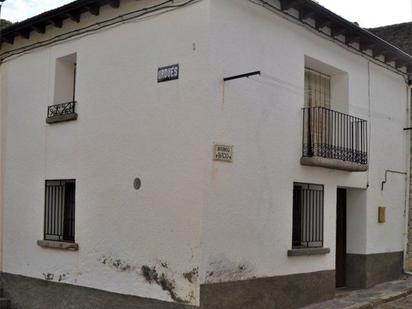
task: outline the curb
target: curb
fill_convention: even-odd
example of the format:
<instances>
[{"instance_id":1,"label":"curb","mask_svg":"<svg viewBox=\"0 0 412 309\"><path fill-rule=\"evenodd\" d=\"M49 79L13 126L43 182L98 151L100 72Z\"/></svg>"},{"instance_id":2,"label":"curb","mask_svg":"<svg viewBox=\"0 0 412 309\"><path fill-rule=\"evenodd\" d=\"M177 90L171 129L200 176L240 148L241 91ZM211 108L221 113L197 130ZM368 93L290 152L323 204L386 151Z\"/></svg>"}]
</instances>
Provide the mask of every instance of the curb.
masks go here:
<instances>
[{"instance_id":1,"label":"curb","mask_svg":"<svg viewBox=\"0 0 412 309\"><path fill-rule=\"evenodd\" d=\"M398 293L394 294L393 294L387 297L374 300L373 300L366 304L356 305L351 306L344 309L371 309L376 308L376 306L382 305L387 303L401 299L406 297L412 294L412 287Z\"/></svg>"}]
</instances>

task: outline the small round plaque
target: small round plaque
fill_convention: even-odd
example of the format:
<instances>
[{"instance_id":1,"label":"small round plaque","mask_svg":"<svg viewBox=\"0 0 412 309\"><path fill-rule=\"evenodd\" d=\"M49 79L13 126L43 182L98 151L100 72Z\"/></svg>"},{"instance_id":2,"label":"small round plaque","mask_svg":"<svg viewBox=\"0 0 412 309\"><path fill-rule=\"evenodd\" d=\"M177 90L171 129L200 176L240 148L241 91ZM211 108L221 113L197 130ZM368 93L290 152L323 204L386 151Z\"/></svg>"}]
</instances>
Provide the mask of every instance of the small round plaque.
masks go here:
<instances>
[{"instance_id":1,"label":"small round plaque","mask_svg":"<svg viewBox=\"0 0 412 309\"><path fill-rule=\"evenodd\" d=\"M139 190L141 187L141 180L140 178L136 178L134 181L133 185L134 187L134 189Z\"/></svg>"}]
</instances>

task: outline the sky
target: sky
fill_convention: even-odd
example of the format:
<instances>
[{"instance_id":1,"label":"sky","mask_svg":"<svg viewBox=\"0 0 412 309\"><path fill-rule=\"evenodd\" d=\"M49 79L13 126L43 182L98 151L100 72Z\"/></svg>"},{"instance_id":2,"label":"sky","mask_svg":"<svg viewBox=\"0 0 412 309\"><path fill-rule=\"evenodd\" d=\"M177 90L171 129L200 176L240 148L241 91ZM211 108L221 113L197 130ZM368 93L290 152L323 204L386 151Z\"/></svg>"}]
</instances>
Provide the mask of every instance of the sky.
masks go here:
<instances>
[{"instance_id":1,"label":"sky","mask_svg":"<svg viewBox=\"0 0 412 309\"><path fill-rule=\"evenodd\" d=\"M1 18L3 18L14 22L23 20L41 13L55 8L73 1L74 0L6 0L3 5L1 14Z\"/></svg>"},{"instance_id":2,"label":"sky","mask_svg":"<svg viewBox=\"0 0 412 309\"><path fill-rule=\"evenodd\" d=\"M357 21L361 26L366 28L399 23L403 22L412 21L412 0L316 0L322 5L348 20L353 22ZM71 2L73 0L8 0L3 4L2 17L11 21L20 21L43 12Z\"/></svg>"},{"instance_id":3,"label":"sky","mask_svg":"<svg viewBox=\"0 0 412 309\"><path fill-rule=\"evenodd\" d=\"M400 23L405 22L412 21L412 0L317 0L317 2L346 19L352 22L358 22L361 27L367 28Z\"/></svg>"}]
</instances>

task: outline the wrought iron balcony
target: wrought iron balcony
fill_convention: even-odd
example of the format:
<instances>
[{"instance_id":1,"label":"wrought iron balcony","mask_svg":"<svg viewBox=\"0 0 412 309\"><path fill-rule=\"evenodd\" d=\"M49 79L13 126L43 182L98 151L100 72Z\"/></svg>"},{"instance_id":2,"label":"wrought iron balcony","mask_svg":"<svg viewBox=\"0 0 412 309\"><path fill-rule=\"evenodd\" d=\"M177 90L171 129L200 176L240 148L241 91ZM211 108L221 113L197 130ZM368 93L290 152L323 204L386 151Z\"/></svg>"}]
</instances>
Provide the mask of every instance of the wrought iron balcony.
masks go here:
<instances>
[{"instance_id":1,"label":"wrought iron balcony","mask_svg":"<svg viewBox=\"0 0 412 309\"><path fill-rule=\"evenodd\" d=\"M78 116L76 112L76 102L68 102L66 103L58 104L49 106L48 109L47 117L46 122L50 124L53 123L65 121L76 120Z\"/></svg>"},{"instance_id":2,"label":"wrought iron balcony","mask_svg":"<svg viewBox=\"0 0 412 309\"><path fill-rule=\"evenodd\" d=\"M367 121L356 117L322 107L303 108L303 151L301 161L302 165L318 166L343 170L354 171L364 171L368 169L368 126Z\"/></svg>"}]
</instances>

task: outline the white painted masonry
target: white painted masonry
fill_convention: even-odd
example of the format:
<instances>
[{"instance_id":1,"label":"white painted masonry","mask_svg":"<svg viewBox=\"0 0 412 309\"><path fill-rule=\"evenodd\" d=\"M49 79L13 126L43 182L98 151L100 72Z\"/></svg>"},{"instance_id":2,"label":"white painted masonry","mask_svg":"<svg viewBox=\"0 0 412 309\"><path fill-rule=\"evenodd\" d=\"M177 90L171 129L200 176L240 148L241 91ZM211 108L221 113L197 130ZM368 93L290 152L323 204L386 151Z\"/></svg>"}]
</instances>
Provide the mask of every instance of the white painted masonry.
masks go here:
<instances>
[{"instance_id":1,"label":"white painted masonry","mask_svg":"<svg viewBox=\"0 0 412 309\"><path fill-rule=\"evenodd\" d=\"M381 186L386 170L407 172L409 143L403 130L408 124L408 94L404 77L330 41L298 24L247 0L203 0L182 8L124 24L6 59L1 65L2 149L4 155L3 206L3 272L44 279L48 275L52 280L114 292L170 301L171 296L158 285L148 283L141 274L141 266L155 267L176 283L176 294L183 300L198 306L200 284L293 274L335 269L336 191L338 187L348 188L348 253L365 254L403 251L406 176L390 175L382 192ZM332 108L368 120L370 130L369 171L357 173L301 165L302 141L302 109L304 102L304 65L331 71L333 81ZM309 257L287 257L292 241L292 192L294 181L325 185L324 246L331 249L331 254ZM76 240L80 248L76 253L42 248L35 243L43 236L44 204L44 183L46 179L76 179ZM54 104L55 59L77 53L76 101L78 105L79 120L51 125L45 123L47 106ZM153 1L124 0L119 10L103 6L99 17L88 16L78 24L67 19L62 29L52 28L43 35L33 34L34 41L157 3ZM180 80L157 84L157 68L176 63L180 65ZM214 143L234 146L233 164L213 161ZM223 83L223 77L261 70L263 75ZM387 207L387 223L378 224L378 206ZM196 269L200 276L191 282L183 275ZM142 179L142 188L137 192L132 186L136 176ZM27 40L19 38L9 49L27 44Z\"/></svg>"},{"instance_id":2,"label":"white painted masonry","mask_svg":"<svg viewBox=\"0 0 412 309\"><path fill-rule=\"evenodd\" d=\"M403 77L384 69L349 51L248 1L216 1L211 4L211 63L213 67L213 88L222 88L222 77L262 69L262 77L255 77L226 83L223 103L221 91L215 91L212 98L216 105L215 116L218 124L214 126L216 139L235 145L235 164L228 166L215 163L211 172L210 199L207 204L203 234L205 239L203 249L205 258L203 267L207 270L216 253L240 264L239 257L253 264L253 275L262 276L307 272L325 269L335 269L335 258L333 252L335 248L336 187L367 189L365 203L351 209L352 216L365 219L352 228L348 219L348 241L348 253L368 254L373 253L402 251L405 198L405 177L391 175L383 193L380 187L387 169L407 171L407 136L402 132L407 122L407 88ZM302 129L303 82L306 55L348 73L348 113L368 120L371 127L370 164L369 173L350 173L300 165ZM288 258L285 253L291 246L293 181L325 184L325 246L331 248L332 254L319 257ZM388 206L388 223L377 224L378 206ZM368 71L370 66L370 100L368 97ZM224 232L226 237L217 237Z\"/></svg>"},{"instance_id":3,"label":"white painted masonry","mask_svg":"<svg viewBox=\"0 0 412 309\"><path fill-rule=\"evenodd\" d=\"M176 281L177 293L184 300L195 302L198 298L198 283L191 284L182 275L198 267L200 259L201 216L204 199L206 165L211 155L206 123L209 106L206 83L208 1L203 1L191 6L117 27L30 53L4 63L1 68L7 91L2 93L7 109L7 128L4 223L4 271L39 278L51 273L54 280L116 292L170 301L170 295L159 286L148 284L139 272L144 264L162 269L161 263L167 263L167 276ZM76 241L81 249L77 252L62 252L38 247L35 242L43 237L44 204L44 179L76 179ZM54 76L56 59L77 52L77 96L79 117L77 121L48 125L45 121L47 106L54 104ZM180 80L161 84L157 83L157 67L179 62L182 72ZM122 12L154 4L154 1L134 1L122 1ZM106 19L108 14L122 13L105 6L99 18ZM142 178L142 190L136 191L133 187L133 180L137 177Z\"/></svg>"}]
</instances>

